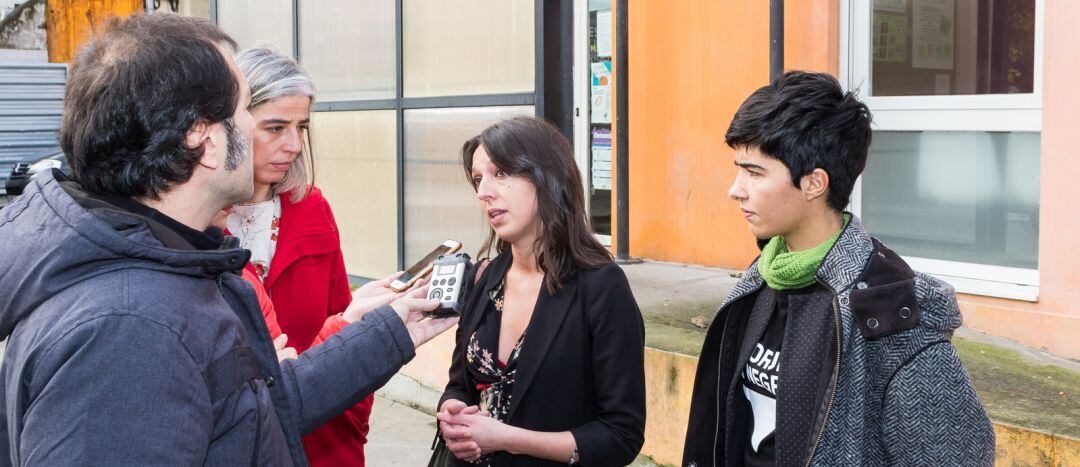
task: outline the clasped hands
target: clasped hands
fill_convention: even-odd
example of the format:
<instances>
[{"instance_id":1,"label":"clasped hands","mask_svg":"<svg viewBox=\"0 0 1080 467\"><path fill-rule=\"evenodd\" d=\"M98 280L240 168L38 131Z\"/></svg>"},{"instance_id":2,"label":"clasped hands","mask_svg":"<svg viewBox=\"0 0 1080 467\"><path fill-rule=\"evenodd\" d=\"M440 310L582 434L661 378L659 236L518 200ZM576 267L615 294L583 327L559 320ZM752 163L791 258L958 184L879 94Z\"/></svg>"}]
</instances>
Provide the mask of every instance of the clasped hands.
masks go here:
<instances>
[{"instance_id":1,"label":"clasped hands","mask_svg":"<svg viewBox=\"0 0 1080 467\"><path fill-rule=\"evenodd\" d=\"M462 401L451 399L443 403L437 416L439 423L439 428L449 450L456 458L469 462L476 462L484 455L497 451L505 451L508 438L512 432L511 427L493 418L487 413L480 410L478 406L468 406Z\"/></svg>"}]
</instances>

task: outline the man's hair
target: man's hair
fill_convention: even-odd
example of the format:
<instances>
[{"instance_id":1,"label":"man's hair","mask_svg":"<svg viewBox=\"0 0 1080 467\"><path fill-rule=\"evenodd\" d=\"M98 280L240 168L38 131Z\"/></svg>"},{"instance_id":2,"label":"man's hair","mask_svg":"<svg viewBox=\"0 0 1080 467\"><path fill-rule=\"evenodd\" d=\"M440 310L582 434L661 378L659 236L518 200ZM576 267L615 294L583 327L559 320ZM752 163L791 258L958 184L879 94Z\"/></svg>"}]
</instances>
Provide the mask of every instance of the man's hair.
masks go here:
<instances>
[{"instance_id":1,"label":"man's hair","mask_svg":"<svg viewBox=\"0 0 1080 467\"><path fill-rule=\"evenodd\" d=\"M789 71L755 92L741 104L726 133L726 142L731 148L743 147L756 148L764 154L779 160L789 169L794 187L799 187L801 179L817 168L823 169L829 176L828 205L839 212L847 206L856 180L864 169L871 140L871 114L867 106L856 98L854 92L844 92L836 79L829 74L798 71Z\"/></svg>"},{"instance_id":2,"label":"man's hair","mask_svg":"<svg viewBox=\"0 0 1080 467\"><path fill-rule=\"evenodd\" d=\"M236 43L216 26L205 20L168 14L137 14L124 19L111 19L102 32L81 48L72 66L66 90L64 115L60 132L61 145L69 160L74 177L86 191L122 196L158 198L173 186L189 180L203 151L202 146L190 147L186 144L187 133L198 122L216 124L232 117L240 96L239 84L219 46L236 49Z\"/></svg>"}]
</instances>

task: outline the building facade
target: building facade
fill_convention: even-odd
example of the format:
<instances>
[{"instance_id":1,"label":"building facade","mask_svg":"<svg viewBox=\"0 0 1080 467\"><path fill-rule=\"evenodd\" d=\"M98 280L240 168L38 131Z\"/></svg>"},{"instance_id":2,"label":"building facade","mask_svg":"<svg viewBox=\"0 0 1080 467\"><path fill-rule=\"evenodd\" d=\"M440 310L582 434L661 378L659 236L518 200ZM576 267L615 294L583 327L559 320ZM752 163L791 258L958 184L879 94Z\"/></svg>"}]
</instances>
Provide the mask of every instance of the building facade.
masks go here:
<instances>
[{"instance_id":1,"label":"building facade","mask_svg":"<svg viewBox=\"0 0 1080 467\"><path fill-rule=\"evenodd\" d=\"M1070 121L1080 94L1070 82L1080 71L1068 25L1080 18L1080 5L1064 0L807 0L785 2L784 68L830 72L868 103L876 121L871 155L850 207L870 230L919 269L941 277L956 287L967 326L1067 357L1080 359L1080 268L1073 267L1075 218L1072 208L1080 172L1073 145L1080 133ZM311 138L316 158L316 181L334 206L350 274L375 278L404 267L447 238L461 241L471 253L479 247L487 228L458 161L461 143L495 121L515 114L540 115L557 123L574 141L596 231L608 244L616 242L617 135L615 129L615 17L611 0L363 0L347 2L308 0L206 0L180 3L181 13L211 17L245 47L265 43L300 58L318 86ZM628 246L632 257L741 269L757 256L757 248L727 191L736 171L723 135L739 103L769 77L769 10L767 2L628 0Z\"/></svg>"},{"instance_id":2,"label":"building facade","mask_svg":"<svg viewBox=\"0 0 1080 467\"><path fill-rule=\"evenodd\" d=\"M942 277L957 289L967 326L1071 358L1080 358L1080 270L1071 264L1078 247L1071 239L1076 222L1071 207L1080 170L1073 141L1079 135L1069 116L1080 96L1070 83L1079 66L1068 38L1070 20L1080 17L1076 4L1057 0L881 0L869 1L809 0L785 4L784 68L830 72L868 103L874 115L874 134L867 168L855 190L850 210L861 216L869 230L905 257L914 268ZM630 251L632 256L735 268L746 267L758 252L726 190L735 175L731 151L722 136L740 101L768 80L768 6L763 2L681 2L677 9L664 2L629 0L630 70Z\"/></svg>"}]
</instances>

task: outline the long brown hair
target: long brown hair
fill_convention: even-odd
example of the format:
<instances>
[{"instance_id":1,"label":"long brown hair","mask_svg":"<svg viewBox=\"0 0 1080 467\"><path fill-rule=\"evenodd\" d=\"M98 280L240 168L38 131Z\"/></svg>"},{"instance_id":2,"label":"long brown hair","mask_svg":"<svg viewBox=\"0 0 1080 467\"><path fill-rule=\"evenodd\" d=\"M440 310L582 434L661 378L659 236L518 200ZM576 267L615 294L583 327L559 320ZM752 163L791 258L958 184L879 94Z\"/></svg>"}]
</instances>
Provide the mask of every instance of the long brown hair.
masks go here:
<instances>
[{"instance_id":1,"label":"long brown hair","mask_svg":"<svg viewBox=\"0 0 1080 467\"><path fill-rule=\"evenodd\" d=\"M537 263L546 276L545 282L549 292L553 294L562 286L563 280L577 269L595 269L611 262L613 256L595 237L591 229L585 207L582 179L574 159L569 141L557 128L542 119L531 117L515 117L492 125L477 136L466 141L462 149L462 161L466 176L473 184L471 174L474 153L480 146L484 147L494 165L505 173L526 179L535 186L541 229L534 247ZM508 243L497 237L493 229L489 229L489 236L479 250L478 257L489 255L493 245L497 254L501 254L509 247Z\"/></svg>"}]
</instances>

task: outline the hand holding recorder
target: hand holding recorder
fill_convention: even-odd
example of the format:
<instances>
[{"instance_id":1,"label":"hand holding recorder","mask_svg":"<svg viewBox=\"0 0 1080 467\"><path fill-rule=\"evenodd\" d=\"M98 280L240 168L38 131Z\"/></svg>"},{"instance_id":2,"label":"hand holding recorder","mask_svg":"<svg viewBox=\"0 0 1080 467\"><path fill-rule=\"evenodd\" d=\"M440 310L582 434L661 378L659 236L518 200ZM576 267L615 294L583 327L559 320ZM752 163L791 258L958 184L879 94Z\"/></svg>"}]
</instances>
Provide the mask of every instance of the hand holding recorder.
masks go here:
<instances>
[{"instance_id":1,"label":"hand holding recorder","mask_svg":"<svg viewBox=\"0 0 1080 467\"><path fill-rule=\"evenodd\" d=\"M436 308L425 313L429 317L447 317L460 315L467 291L472 281L471 273L472 266L469 255L464 253L456 253L461 247L460 241L448 240L440 245L390 283L389 288L393 290L406 290L421 282L423 277L435 271L429 282L427 298L438 302Z\"/></svg>"},{"instance_id":2,"label":"hand holding recorder","mask_svg":"<svg viewBox=\"0 0 1080 467\"><path fill-rule=\"evenodd\" d=\"M417 348L454 325L458 323L458 317L426 317L426 313L438 308L439 302L425 298L428 294L428 287L424 286L411 291L402 298L395 301L390 305L403 321L415 347Z\"/></svg>"}]
</instances>

